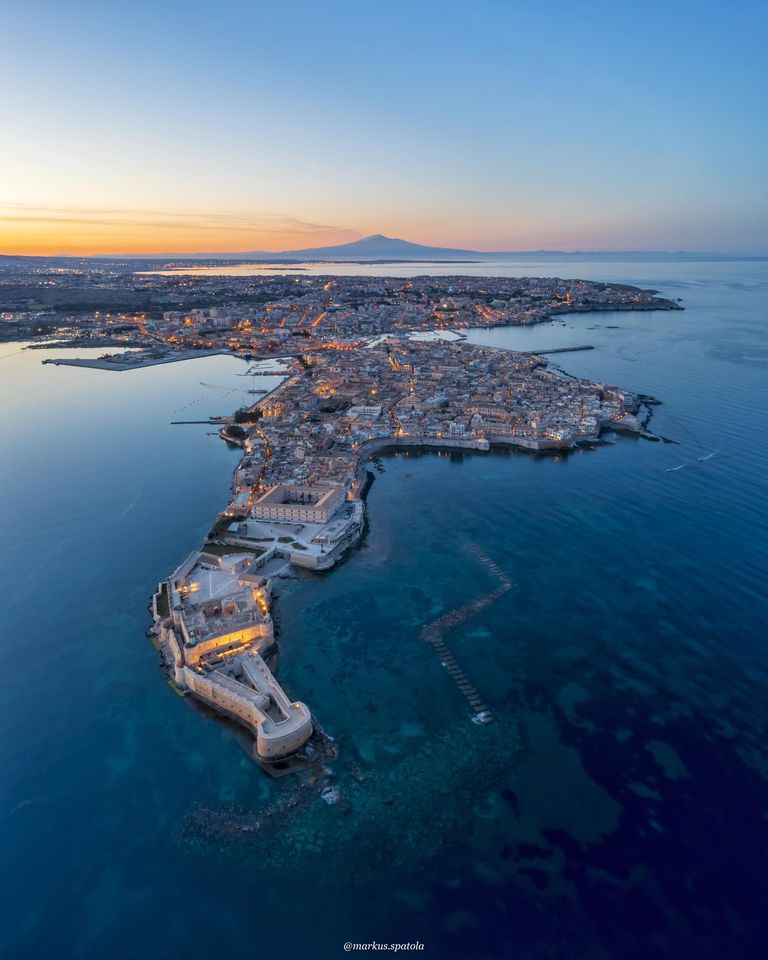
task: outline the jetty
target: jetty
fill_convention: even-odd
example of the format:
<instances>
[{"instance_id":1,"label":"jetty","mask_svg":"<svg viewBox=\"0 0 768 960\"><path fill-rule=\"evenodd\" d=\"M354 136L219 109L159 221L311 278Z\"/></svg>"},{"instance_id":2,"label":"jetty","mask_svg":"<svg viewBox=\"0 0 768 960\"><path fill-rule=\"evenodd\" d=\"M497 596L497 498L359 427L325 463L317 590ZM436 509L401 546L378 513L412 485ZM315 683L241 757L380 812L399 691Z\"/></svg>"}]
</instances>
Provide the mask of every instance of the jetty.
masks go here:
<instances>
[{"instance_id":1,"label":"jetty","mask_svg":"<svg viewBox=\"0 0 768 960\"><path fill-rule=\"evenodd\" d=\"M595 349L593 345L585 344L578 345L548 348L541 350L534 350L520 351L522 354L530 356L537 356L591 350Z\"/></svg>"},{"instance_id":2,"label":"jetty","mask_svg":"<svg viewBox=\"0 0 768 960\"><path fill-rule=\"evenodd\" d=\"M448 630L453 629L475 616L495 603L515 586L510 577L475 544L469 544L466 549L484 565L500 581L500 585L494 590L470 602L451 609L422 628L422 638L432 646L460 693L467 701L472 711L474 720L480 723L489 723L493 721L493 715L445 642L444 635Z\"/></svg>"}]
</instances>

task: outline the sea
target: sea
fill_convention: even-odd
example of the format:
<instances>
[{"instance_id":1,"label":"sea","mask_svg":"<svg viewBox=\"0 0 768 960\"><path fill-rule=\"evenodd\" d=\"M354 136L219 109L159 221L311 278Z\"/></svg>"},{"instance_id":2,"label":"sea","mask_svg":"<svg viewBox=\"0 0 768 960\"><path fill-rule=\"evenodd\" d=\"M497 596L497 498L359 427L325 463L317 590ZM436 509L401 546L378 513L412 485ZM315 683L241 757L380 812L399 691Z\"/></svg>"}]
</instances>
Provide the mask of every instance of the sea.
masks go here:
<instances>
[{"instance_id":1,"label":"sea","mask_svg":"<svg viewBox=\"0 0 768 960\"><path fill-rule=\"evenodd\" d=\"M616 435L597 448L565 454L399 452L372 468L366 539L334 570L278 583L279 679L290 695L306 702L338 751L327 767L339 800L327 804L307 777L270 778L248 757L239 730L172 691L148 637L148 603L157 583L197 546L226 501L237 456L204 421L248 401L244 361L220 356L121 372L42 364L73 352L0 346L0 658L0 957L10 958L218 958L336 958L372 942L436 960L653 960L742 960L768 953L768 651L767 646L768 266L765 262L551 261L473 265L462 272L514 275L569 275L649 286L684 305L684 311L575 313L535 327L469 330L472 342L533 351L587 343L595 349L550 356L562 371L654 396L652 429L672 443ZM465 607L443 642L494 718L479 725L422 626ZM388 264L356 270L403 275L461 272L458 267ZM494 603L472 605L499 585L493 564L514 584Z\"/></svg>"}]
</instances>

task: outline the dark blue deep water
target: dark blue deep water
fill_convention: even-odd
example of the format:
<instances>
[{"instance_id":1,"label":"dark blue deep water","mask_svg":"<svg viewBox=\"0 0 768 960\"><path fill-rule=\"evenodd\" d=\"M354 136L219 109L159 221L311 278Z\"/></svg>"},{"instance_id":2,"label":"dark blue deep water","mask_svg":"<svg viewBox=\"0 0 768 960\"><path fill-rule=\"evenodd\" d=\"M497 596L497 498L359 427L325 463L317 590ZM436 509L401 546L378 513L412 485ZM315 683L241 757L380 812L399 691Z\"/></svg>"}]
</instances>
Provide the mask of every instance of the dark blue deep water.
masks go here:
<instances>
[{"instance_id":1,"label":"dark blue deep water","mask_svg":"<svg viewBox=\"0 0 768 960\"><path fill-rule=\"evenodd\" d=\"M346 941L423 942L425 958L484 958L739 958L764 956L768 947L768 680L766 568L768 437L768 270L755 263L580 263L579 275L651 285L684 301L686 312L585 314L524 330L476 331L473 339L527 350L589 342L594 351L553 356L566 371L657 396L653 427L677 445L625 438L590 452L540 459L521 454L389 456L370 490L368 538L335 572L284 583L277 604L283 685L308 703L340 749L332 769L344 802L329 807L299 778L271 781L242 751L236 730L172 693L145 634L151 590L200 539L225 501L236 456L203 426L170 426L170 421L228 412L242 402L242 362L222 357L120 373L40 365L45 352L0 348L2 669L0 673L0 955L4 958L335 958ZM482 550L514 579L516 588L445 636L447 644L497 720L478 727L432 647L419 638L422 625L498 585L472 548Z\"/></svg>"}]
</instances>

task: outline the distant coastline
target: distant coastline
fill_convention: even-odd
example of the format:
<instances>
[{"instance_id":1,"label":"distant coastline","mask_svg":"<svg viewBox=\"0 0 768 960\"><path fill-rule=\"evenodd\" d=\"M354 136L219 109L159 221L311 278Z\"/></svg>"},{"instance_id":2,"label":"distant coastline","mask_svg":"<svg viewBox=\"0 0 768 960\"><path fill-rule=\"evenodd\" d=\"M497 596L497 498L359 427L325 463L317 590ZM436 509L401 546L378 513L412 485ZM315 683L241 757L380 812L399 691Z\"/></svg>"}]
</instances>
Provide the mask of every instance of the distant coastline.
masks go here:
<instances>
[{"instance_id":1,"label":"distant coastline","mask_svg":"<svg viewBox=\"0 0 768 960\"><path fill-rule=\"evenodd\" d=\"M279 359L281 382L273 391L246 390L259 398L227 416L193 422L217 424L222 439L243 449L232 479L231 502L220 511L202 544L159 584L152 601L152 634L172 685L238 722L254 736L254 759L267 764L314 764L327 750L308 706L287 696L269 666L276 643L270 608L273 584L292 569L329 571L362 536L367 522L364 495L370 482L367 464L385 449L485 451L501 446L539 455L596 445L606 430L623 431L658 441L647 429L651 400L613 385L560 375L537 353L472 344L461 331L474 328L529 327L573 313L616 311L680 311L680 303L629 283L523 276L330 274L218 280L222 265L207 268L212 276L193 281L151 273L100 271L30 275L15 294L24 302L19 319L34 326L42 314L31 308L29 294L57 296L65 306L51 304L44 317L65 316L57 346L147 346L92 358L47 357L43 363L121 371L216 355L229 355L250 361L249 377L272 376ZM127 301L140 297L152 303L133 314L124 308L116 315L89 305L109 294ZM493 714L474 696L472 722L489 723ZM552 353L591 349L590 344L551 345ZM194 307L177 302L194 290Z\"/></svg>"}]
</instances>

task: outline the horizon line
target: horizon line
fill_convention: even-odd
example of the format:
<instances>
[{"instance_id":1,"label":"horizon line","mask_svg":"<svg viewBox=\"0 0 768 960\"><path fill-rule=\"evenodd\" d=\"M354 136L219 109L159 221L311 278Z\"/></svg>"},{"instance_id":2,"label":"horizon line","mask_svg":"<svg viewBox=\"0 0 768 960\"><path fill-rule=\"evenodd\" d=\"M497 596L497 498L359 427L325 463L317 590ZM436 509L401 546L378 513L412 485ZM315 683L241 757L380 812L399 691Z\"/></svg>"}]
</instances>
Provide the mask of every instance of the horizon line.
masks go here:
<instances>
[{"instance_id":1,"label":"horizon line","mask_svg":"<svg viewBox=\"0 0 768 960\"><path fill-rule=\"evenodd\" d=\"M675 250L653 249L589 249L567 250L548 248L485 251L434 247L435 251L443 251L454 256L427 256L419 257L414 255L367 257L349 257L329 256L325 262L363 261L374 262L436 262L442 260L449 262L461 262L461 253L479 258L495 258L544 255L561 257L592 256L700 257L736 260L743 259L768 259L768 252L729 252L713 250L701 250L679 249ZM319 256L291 258L291 254L300 254L310 249L320 252L324 247L279 251L233 251L159 252L141 253L119 252L79 253L64 252L50 253L6 253L0 250L0 257L5 259L80 260L107 260L112 261L124 259L137 260L238 260L244 262L254 262L275 262L301 262L324 261L324 257ZM329 251L347 244L327 245Z\"/></svg>"}]
</instances>

